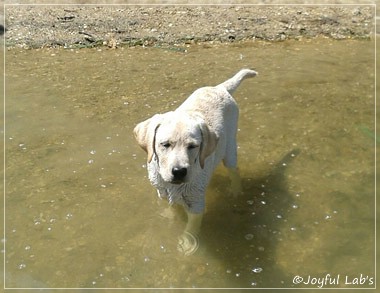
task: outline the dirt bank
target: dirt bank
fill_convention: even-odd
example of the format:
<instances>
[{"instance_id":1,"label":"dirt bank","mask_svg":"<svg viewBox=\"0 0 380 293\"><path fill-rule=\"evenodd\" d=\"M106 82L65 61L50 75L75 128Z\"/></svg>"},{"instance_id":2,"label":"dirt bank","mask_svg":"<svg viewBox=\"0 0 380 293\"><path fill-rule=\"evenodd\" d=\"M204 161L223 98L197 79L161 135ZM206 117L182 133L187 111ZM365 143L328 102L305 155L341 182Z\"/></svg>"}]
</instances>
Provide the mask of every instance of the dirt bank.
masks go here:
<instances>
[{"instance_id":1,"label":"dirt bank","mask_svg":"<svg viewBox=\"0 0 380 293\"><path fill-rule=\"evenodd\" d=\"M66 47L79 47L106 46L112 47L144 45L182 45L187 43L210 42L235 42L254 39L277 41L292 39L312 38L322 36L336 39L359 38L369 38L375 35L375 7L370 5L364 6L347 6L343 5L331 6L180 6L81 6L77 5L55 6L5 6L6 30L6 47L16 47L33 48L59 46Z\"/></svg>"}]
</instances>

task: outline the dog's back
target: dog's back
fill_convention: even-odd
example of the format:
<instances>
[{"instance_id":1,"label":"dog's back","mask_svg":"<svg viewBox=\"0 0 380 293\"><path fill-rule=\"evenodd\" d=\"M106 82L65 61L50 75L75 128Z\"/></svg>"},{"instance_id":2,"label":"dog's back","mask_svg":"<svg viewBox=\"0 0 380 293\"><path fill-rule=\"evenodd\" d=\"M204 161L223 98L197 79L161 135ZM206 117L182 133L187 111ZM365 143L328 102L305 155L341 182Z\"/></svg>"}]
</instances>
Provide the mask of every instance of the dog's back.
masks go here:
<instances>
[{"instance_id":1,"label":"dog's back","mask_svg":"<svg viewBox=\"0 0 380 293\"><path fill-rule=\"evenodd\" d=\"M213 128L217 132L218 125L226 115L232 116L228 120L237 122L238 116L238 110L236 102L231 95L245 78L257 76L257 72L250 69L242 69L231 78L216 86L202 87L193 92L175 111L189 111L203 114L206 121L212 129Z\"/></svg>"}]
</instances>

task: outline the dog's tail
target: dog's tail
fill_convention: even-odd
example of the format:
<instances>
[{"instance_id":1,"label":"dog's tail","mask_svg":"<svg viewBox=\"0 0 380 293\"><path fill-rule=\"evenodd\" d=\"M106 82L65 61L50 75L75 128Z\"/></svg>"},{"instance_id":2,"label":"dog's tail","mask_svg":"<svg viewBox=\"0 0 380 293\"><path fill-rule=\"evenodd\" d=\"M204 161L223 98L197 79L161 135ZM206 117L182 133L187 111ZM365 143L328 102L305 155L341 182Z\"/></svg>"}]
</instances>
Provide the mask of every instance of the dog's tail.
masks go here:
<instances>
[{"instance_id":1,"label":"dog's tail","mask_svg":"<svg viewBox=\"0 0 380 293\"><path fill-rule=\"evenodd\" d=\"M233 76L233 77L218 85L223 87L231 94L235 91L240 84L245 78L257 76L255 75L259 74L255 71L250 69L243 69Z\"/></svg>"}]
</instances>

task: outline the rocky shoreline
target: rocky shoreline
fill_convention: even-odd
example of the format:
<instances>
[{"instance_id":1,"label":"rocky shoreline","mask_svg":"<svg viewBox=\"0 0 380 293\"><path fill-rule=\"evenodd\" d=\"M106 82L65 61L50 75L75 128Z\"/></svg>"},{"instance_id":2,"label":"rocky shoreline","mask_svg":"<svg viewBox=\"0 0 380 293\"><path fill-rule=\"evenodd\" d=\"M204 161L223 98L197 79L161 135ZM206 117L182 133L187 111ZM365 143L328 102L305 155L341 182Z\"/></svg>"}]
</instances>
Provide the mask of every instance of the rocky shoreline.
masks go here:
<instances>
[{"instance_id":1,"label":"rocky shoreline","mask_svg":"<svg viewBox=\"0 0 380 293\"><path fill-rule=\"evenodd\" d=\"M125 46L181 46L185 44L204 43L227 43L253 40L282 41L289 39L299 39L321 37L326 37L334 39L368 39L375 36L375 7L370 5L329 5L325 6L309 5L305 6L297 5L265 5L261 6L251 5L232 5L206 6L183 5L151 6L143 5L129 6L76 5L16 6L10 5L5 8L5 20L6 25L5 44L7 48L17 47L26 48L58 47L71 48L106 46L113 48Z\"/></svg>"}]
</instances>

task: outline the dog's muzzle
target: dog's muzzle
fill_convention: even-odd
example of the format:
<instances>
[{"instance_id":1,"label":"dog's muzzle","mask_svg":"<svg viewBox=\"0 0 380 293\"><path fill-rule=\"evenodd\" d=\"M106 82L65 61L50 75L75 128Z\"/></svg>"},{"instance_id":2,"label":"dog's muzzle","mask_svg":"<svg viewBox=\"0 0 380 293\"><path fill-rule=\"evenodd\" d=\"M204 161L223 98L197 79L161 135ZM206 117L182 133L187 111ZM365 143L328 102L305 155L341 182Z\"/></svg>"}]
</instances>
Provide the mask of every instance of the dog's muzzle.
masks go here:
<instances>
[{"instance_id":1,"label":"dog's muzzle","mask_svg":"<svg viewBox=\"0 0 380 293\"><path fill-rule=\"evenodd\" d=\"M180 184L185 182L185 180L187 173L187 168L178 168L176 167L172 169L172 171L173 179L171 183L176 184Z\"/></svg>"}]
</instances>

